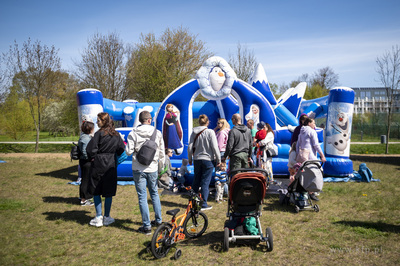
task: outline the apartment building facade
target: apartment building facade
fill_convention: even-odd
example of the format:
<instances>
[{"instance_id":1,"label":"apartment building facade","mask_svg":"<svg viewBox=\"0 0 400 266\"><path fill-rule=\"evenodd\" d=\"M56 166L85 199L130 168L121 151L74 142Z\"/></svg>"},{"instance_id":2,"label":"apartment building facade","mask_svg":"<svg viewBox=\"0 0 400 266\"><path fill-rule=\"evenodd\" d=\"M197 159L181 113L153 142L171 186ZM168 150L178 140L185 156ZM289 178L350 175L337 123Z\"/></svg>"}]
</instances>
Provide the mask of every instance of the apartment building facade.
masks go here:
<instances>
[{"instance_id":1,"label":"apartment building facade","mask_svg":"<svg viewBox=\"0 0 400 266\"><path fill-rule=\"evenodd\" d=\"M354 110L354 114L375 113L388 113L388 99L386 93L386 88L382 87L365 87L363 88L351 88L355 91ZM395 94L393 106L393 113L400 113L400 92Z\"/></svg>"}]
</instances>

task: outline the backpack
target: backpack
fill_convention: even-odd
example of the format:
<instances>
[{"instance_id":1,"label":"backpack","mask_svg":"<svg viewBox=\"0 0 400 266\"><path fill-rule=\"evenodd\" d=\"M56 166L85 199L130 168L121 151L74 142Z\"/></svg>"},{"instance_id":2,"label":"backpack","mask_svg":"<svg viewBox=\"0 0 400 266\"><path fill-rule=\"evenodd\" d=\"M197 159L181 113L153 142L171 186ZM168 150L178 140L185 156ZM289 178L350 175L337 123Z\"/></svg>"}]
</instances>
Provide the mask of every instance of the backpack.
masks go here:
<instances>
[{"instance_id":1,"label":"backpack","mask_svg":"<svg viewBox=\"0 0 400 266\"><path fill-rule=\"evenodd\" d=\"M79 148L78 144L77 144L73 142L73 146L71 148L70 155L71 161L74 160L79 160L82 153Z\"/></svg>"},{"instance_id":2,"label":"backpack","mask_svg":"<svg viewBox=\"0 0 400 266\"><path fill-rule=\"evenodd\" d=\"M156 142L155 141L156 136L157 132L157 129L155 128L151 137L151 138L145 141L139 150L136 155L136 160L141 164L146 166L150 165L153 160L158 147Z\"/></svg>"}]
</instances>

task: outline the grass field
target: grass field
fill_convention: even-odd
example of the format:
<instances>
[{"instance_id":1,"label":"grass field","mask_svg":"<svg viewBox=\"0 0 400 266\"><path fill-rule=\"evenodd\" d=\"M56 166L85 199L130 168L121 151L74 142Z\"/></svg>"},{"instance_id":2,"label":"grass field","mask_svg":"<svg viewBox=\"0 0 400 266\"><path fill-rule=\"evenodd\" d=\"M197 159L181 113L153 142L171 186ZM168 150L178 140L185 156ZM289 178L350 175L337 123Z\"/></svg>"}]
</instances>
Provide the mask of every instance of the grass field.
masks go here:
<instances>
[{"instance_id":1,"label":"grass field","mask_svg":"<svg viewBox=\"0 0 400 266\"><path fill-rule=\"evenodd\" d=\"M222 252L223 236L223 227L226 216L227 204L210 203L214 208L206 212L210 222L206 232L200 239L180 241L177 246L182 250L182 257L177 261L171 260L174 250L165 258L158 260L146 252L146 246L152 238L135 232L141 223L136 191L133 186L119 186L110 215L116 219L116 223L108 227L96 228L87 225L95 213L94 206L83 207L78 204L78 187L66 183L77 179L77 161L70 162L68 154L0 154L0 159L7 163L0 163L0 221L1 225L0 246L0 265L150 265L159 264L198 265L221 264L226 265L241 264L275 264L360 265L400 265L400 212L398 206L400 195L400 189L397 184L400 173L400 165L367 162L367 166L372 170L375 178L379 178L381 182L361 183L325 183L319 200L320 212L303 212L295 214L292 206L280 206L277 196L267 194L263 207L261 222L264 232L266 227L271 227L274 238L274 251L266 252L264 243L257 246L241 244L237 246L231 243L229 252ZM166 194L161 196L163 220L169 219L165 213L168 209L185 208L188 199L182 196ZM359 161L354 161L354 169L358 169Z\"/></svg>"}]
</instances>

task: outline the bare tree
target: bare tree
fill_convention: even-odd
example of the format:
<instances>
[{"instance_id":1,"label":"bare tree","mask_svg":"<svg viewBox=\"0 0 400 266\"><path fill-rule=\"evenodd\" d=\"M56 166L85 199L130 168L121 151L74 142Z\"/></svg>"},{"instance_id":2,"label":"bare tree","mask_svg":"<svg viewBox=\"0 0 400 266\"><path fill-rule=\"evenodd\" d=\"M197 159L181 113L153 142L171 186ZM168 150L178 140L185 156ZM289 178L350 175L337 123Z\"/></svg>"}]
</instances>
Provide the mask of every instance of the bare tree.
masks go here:
<instances>
[{"instance_id":1,"label":"bare tree","mask_svg":"<svg viewBox=\"0 0 400 266\"><path fill-rule=\"evenodd\" d=\"M244 81L249 81L254 71L257 66L257 61L253 51L249 51L246 45L242 46L239 41L237 45L237 49L236 54L233 54L229 53L228 58L229 56L228 62L230 65L234 70L238 78Z\"/></svg>"},{"instance_id":2,"label":"bare tree","mask_svg":"<svg viewBox=\"0 0 400 266\"><path fill-rule=\"evenodd\" d=\"M135 45L129 60L127 86L129 89L129 97L141 101L152 101L156 102L161 101L180 85L194 77L196 72L205 60L212 55L207 50L204 42L197 40L197 36L192 34L185 28L172 29L167 28L158 39L152 32L146 35L141 35L139 43Z\"/></svg>"},{"instance_id":3,"label":"bare tree","mask_svg":"<svg viewBox=\"0 0 400 266\"><path fill-rule=\"evenodd\" d=\"M314 74L311 80L312 84L312 86L317 85L324 89L328 89L332 88L338 84L339 82L339 76L329 67L325 67L318 70Z\"/></svg>"},{"instance_id":4,"label":"bare tree","mask_svg":"<svg viewBox=\"0 0 400 266\"><path fill-rule=\"evenodd\" d=\"M125 89L126 75L126 65L129 49L124 44L117 33L110 33L107 35L96 33L88 39L88 46L81 54L82 58L80 62L74 62L77 68L75 74L81 81L85 87L95 88L102 91L104 97L115 100L121 100L126 99L127 93Z\"/></svg>"},{"instance_id":5,"label":"bare tree","mask_svg":"<svg viewBox=\"0 0 400 266\"><path fill-rule=\"evenodd\" d=\"M387 131L386 138L387 136L386 149L386 155L389 151L389 142L390 132L393 110L394 96L399 93L400 73L400 48L397 44L396 46L392 46L392 51L387 51L380 57L376 59L377 66L378 66L376 70L383 85L386 89L386 94L388 101L387 126Z\"/></svg>"},{"instance_id":6,"label":"bare tree","mask_svg":"<svg viewBox=\"0 0 400 266\"><path fill-rule=\"evenodd\" d=\"M329 89L334 87L338 85L339 78L337 74L329 67L326 67L319 69L312 75L307 74L303 74L297 79L292 81L289 86L292 88L296 87L300 82L307 82L307 87L306 91L304 95L304 99L313 99L325 96L329 94Z\"/></svg>"},{"instance_id":7,"label":"bare tree","mask_svg":"<svg viewBox=\"0 0 400 266\"><path fill-rule=\"evenodd\" d=\"M49 47L45 45L42 45L40 41L36 41L35 43L31 43L31 39L27 40L20 49L17 43L15 41L13 46L10 46L9 54L4 54L5 58L7 58L7 67L10 72L13 73L13 83L17 85L23 98L29 103L30 113L33 119L36 131L36 143L35 152L38 152L39 135L42 121L41 117L44 109L48 101L54 93L54 89L58 83L58 77L57 73L61 67L61 61L58 55L58 50L53 46Z\"/></svg>"}]
</instances>

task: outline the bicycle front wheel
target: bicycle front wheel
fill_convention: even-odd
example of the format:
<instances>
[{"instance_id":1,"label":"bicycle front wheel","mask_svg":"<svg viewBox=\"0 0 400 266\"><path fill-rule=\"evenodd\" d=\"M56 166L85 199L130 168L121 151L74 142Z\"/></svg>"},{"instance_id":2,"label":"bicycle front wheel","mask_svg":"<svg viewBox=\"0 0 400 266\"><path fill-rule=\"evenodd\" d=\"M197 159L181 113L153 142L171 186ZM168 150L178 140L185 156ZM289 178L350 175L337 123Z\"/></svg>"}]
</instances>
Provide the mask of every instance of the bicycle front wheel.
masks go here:
<instances>
[{"instance_id":1,"label":"bicycle front wheel","mask_svg":"<svg viewBox=\"0 0 400 266\"><path fill-rule=\"evenodd\" d=\"M155 258L159 259L165 257L168 253L171 247L168 240L170 232L171 232L172 228L173 227L169 224L164 223L159 226L154 233L152 237L151 244L151 251Z\"/></svg>"},{"instance_id":2,"label":"bicycle front wheel","mask_svg":"<svg viewBox=\"0 0 400 266\"><path fill-rule=\"evenodd\" d=\"M206 230L208 226L208 219L206 215L202 212L198 212L198 214L193 214L195 213L189 212L187 216L185 221L183 225L184 230L184 234L189 238L193 238L200 237Z\"/></svg>"}]
</instances>

